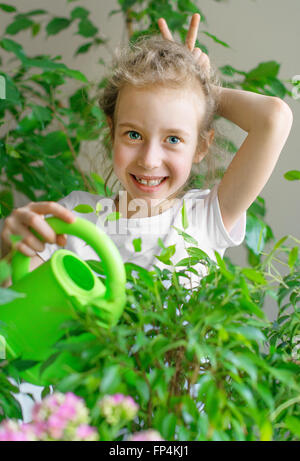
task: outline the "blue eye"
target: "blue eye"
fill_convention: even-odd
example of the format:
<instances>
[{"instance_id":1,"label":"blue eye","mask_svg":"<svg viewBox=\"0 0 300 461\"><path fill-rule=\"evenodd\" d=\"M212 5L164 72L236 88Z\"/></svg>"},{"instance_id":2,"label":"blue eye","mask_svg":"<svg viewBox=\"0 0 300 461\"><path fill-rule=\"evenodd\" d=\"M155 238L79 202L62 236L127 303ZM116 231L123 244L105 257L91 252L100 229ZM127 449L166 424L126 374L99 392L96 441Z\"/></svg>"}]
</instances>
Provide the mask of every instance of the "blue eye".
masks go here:
<instances>
[{"instance_id":1,"label":"blue eye","mask_svg":"<svg viewBox=\"0 0 300 461\"><path fill-rule=\"evenodd\" d=\"M180 139L176 136L169 136L169 138L171 138L176 139L180 141ZM175 143L175 144L179 144L177 143L179 142ZM172 144L173 144L173 143L172 142Z\"/></svg>"},{"instance_id":2,"label":"blue eye","mask_svg":"<svg viewBox=\"0 0 300 461\"><path fill-rule=\"evenodd\" d=\"M129 131L125 134L132 133L136 133L138 135L140 134L135 131ZM129 138L132 139L138 139L136 138Z\"/></svg>"}]
</instances>

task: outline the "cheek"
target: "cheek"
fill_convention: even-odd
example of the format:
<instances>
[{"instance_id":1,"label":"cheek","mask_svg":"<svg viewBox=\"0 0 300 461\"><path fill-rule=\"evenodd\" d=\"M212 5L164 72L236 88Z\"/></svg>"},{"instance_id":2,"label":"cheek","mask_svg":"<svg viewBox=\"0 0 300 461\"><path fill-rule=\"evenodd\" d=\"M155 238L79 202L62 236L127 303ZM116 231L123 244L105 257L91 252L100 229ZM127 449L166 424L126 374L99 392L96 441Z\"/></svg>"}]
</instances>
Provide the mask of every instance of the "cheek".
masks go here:
<instances>
[{"instance_id":1,"label":"cheek","mask_svg":"<svg viewBox=\"0 0 300 461\"><path fill-rule=\"evenodd\" d=\"M126 155L126 151L119 146L116 145L114 148L113 155L113 163L116 170L118 170L124 168L128 162L128 156Z\"/></svg>"},{"instance_id":2,"label":"cheek","mask_svg":"<svg viewBox=\"0 0 300 461\"><path fill-rule=\"evenodd\" d=\"M183 157L174 162L173 165L173 174L174 174L181 180L185 180L188 178L191 168L190 161L185 158L187 157Z\"/></svg>"}]
</instances>

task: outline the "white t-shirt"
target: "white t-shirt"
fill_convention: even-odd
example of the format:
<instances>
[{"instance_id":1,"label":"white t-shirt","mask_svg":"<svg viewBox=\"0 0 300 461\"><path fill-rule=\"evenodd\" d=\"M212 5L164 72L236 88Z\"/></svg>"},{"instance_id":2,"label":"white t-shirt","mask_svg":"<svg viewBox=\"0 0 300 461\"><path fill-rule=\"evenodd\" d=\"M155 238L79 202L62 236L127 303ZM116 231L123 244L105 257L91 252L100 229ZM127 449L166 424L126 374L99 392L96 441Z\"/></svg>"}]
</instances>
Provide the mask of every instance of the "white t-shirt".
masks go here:
<instances>
[{"instance_id":1,"label":"white t-shirt","mask_svg":"<svg viewBox=\"0 0 300 461\"><path fill-rule=\"evenodd\" d=\"M90 213L79 213L73 210L74 214L92 222L106 232L116 245L124 262L132 262L148 270L153 270L153 264L161 269L166 268L172 271L172 266L166 265L157 259L154 255L159 255L162 250L158 243L158 237L162 240L165 246L176 245L176 253L170 258L174 265L180 260L189 257L185 247L195 246L206 252L211 259L216 262L214 250L218 251L222 259L226 248L240 245L244 241L246 226L246 212L244 212L229 233L227 231L223 223L217 193L218 183L211 189L193 189L186 193L181 199L177 199L174 206L160 214L145 218L136 217L129 219L122 218L112 221L106 220L106 216L115 210L114 202L115 196L108 198L82 191L74 191L58 202L72 211L78 204L89 204L95 211ZM95 251L82 240L69 234L65 248L77 254L83 260L100 260ZM180 283L188 288L196 286L206 273L206 266L200 263L193 266L200 276L190 273L191 281L185 277L179 277ZM46 243L44 251L37 253L44 261L48 260L57 249L62 249L59 245ZM198 245L187 243L174 227L181 230L190 235L197 241ZM184 200L189 225L185 230L182 225L182 214L183 200ZM136 252L132 241L141 237L141 251ZM96 214L96 205L101 202L102 208L98 215ZM186 269L179 265L176 270ZM134 216L138 216L138 207Z\"/></svg>"}]
</instances>

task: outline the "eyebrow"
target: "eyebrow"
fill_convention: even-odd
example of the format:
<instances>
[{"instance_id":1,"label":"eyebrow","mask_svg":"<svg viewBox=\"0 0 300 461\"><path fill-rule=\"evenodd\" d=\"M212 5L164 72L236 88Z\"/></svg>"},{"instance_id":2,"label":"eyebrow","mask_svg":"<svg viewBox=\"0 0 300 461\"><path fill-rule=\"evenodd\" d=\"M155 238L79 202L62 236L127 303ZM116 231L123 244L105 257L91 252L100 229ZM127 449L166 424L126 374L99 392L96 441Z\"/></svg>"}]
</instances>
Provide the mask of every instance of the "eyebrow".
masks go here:
<instances>
[{"instance_id":1,"label":"eyebrow","mask_svg":"<svg viewBox=\"0 0 300 461\"><path fill-rule=\"evenodd\" d=\"M183 135L187 137L190 137L190 134L187 132L179 128L167 128L162 131L169 132L170 132ZM143 130L136 124L134 124L130 122L128 122L124 123L118 124L119 127L127 127L136 128L140 130Z\"/></svg>"}]
</instances>

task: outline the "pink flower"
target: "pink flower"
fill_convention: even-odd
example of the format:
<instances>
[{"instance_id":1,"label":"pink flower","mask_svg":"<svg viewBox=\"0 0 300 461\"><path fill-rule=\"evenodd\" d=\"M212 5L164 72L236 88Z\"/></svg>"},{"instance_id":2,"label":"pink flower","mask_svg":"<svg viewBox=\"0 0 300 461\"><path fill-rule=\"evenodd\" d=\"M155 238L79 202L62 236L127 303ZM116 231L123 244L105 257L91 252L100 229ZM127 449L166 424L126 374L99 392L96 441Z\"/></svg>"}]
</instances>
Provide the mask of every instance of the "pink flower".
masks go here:
<instances>
[{"instance_id":1,"label":"pink flower","mask_svg":"<svg viewBox=\"0 0 300 461\"><path fill-rule=\"evenodd\" d=\"M30 424L23 424L25 423L19 424L13 420L4 420L0 425L0 441L35 441L36 439L34 431Z\"/></svg>"},{"instance_id":2,"label":"pink flower","mask_svg":"<svg viewBox=\"0 0 300 461\"><path fill-rule=\"evenodd\" d=\"M49 417L48 422L48 430L52 438L58 439L61 438L66 425L66 422L56 414L54 414Z\"/></svg>"},{"instance_id":3,"label":"pink flower","mask_svg":"<svg viewBox=\"0 0 300 461\"><path fill-rule=\"evenodd\" d=\"M72 419L76 414L76 409L71 405L66 402L59 408L56 414L60 417L65 420L72 420Z\"/></svg>"},{"instance_id":4,"label":"pink flower","mask_svg":"<svg viewBox=\"0 0 300 461\"><path fill-rule=\"evenodd\" d=\"M123 400L125 396L123 394L117 393L118 394L114 394L112 397L112 398L115 403L121 403Z\"/></svg>"},{"instance_id":5,"label":"pink flower","mask_svg":"<svg viewBox=\"0 0 300 461\"><path fill-rule=\"evenodd\" d=\"M79 426L84 425L88 425L89 419L88 409L86 407L83 399L70 392L65 394L57 392L52 395L49 395L43 399L42 403L36 404L33 410L33 423L35 424L37 437L41 437L41 440L76 440L76 431Z\"/></svg>"},{"instance_id":6,"label":"pink flower","mask_svg":"<svg viewBox=\"0 0 300 461\"><path fill-rule=\"evenodd\" d=\"M91 441L96 440L98 439L98 435L96 429L88 425L84 425L84 424L78 427L76 431L76 440L87 441Z\"/></svg>"},{"instance_id":7,"label":"pink flower","mask_svg":"<svg viewBox=\"0 0 300 461\"><path fill-rule=\"evenodd\" d=\"M13 420L6 420L0 424L0 441L32 441L39 440L44 441L63 440L67 441L92 440L98 440L98 434L95 428L88 425L89 421L89 413L87 408L83 399L70 392L66 394L57 392L44 398L41 403L35 403L32 414L33 418L32 423L28 424L19 424Z\"/></svg>"},{"instance_id":8,"label":"pink flower","mask_svg":"<svg viewBox=\"0 0 300 461\"><path fill-rule=\"evenodd\" d=\"M150 429L148 430L137 432L133 434L127 438L127 441L164 441L159 432L153 429Z\"/></svg>"},{"instance_id":9,"label":"pink flower","mask_svg":"<svg viewBox=\"0 0 300 461\"><path fill-rule=\"evenodd\" d=\"M136 415L139 407L135 402L132 397L121 394L116 394L112 395L105 395L99 402L100 409L102 414L105 418L108 423L112 425L116 425L124 422L132 420Z\"/></svg>"}]
</instances>

